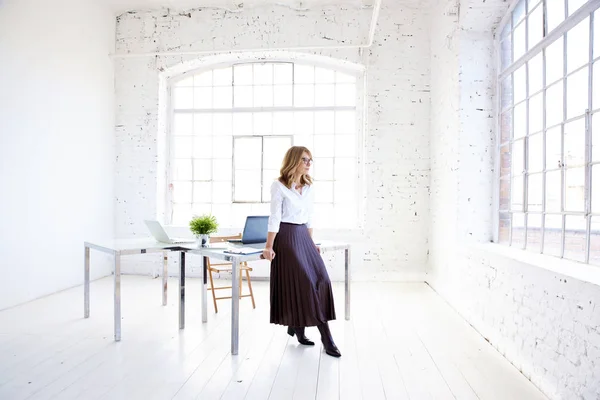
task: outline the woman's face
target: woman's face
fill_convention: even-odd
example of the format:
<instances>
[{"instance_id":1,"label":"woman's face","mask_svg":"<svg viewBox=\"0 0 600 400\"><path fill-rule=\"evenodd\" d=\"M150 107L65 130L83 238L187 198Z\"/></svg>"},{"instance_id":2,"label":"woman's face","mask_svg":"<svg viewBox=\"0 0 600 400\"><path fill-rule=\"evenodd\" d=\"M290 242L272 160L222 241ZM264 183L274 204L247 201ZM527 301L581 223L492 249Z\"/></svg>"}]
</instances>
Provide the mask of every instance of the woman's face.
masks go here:
<instances>
[{"instance_id":1,"label":"woman's face","mask_svg":"<svg viewBox=\"0 0 600 400\"><path fill-rule=\"evenodd\" d=\"M308 174L311 166L312 166L312 158L305 152L303 152L302 156L296 171L303 174Z\"/></svg>"}]
</instances>

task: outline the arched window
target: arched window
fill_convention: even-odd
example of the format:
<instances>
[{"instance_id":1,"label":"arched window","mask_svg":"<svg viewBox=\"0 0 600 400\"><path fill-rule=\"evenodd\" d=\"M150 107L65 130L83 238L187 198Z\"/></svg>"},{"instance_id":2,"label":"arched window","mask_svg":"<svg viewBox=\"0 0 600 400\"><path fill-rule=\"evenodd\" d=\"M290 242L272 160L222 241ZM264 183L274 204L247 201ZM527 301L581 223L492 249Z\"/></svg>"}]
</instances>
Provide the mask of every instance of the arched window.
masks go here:
<instances>
[{"instance_id":1,"label":"arched window","mask_svg":"<svg viewBox=\"0 0 600 400\"><path fill-rule=\"evenodd\" d=\"M167 223L185 226L193 215L213 213L222 227L240 227L247 215L268 215L271 183L277 178L285 151L292 145L303 145L311 150L314 160L312 174L315 179L315 226L323 228L352 228L358 224L358 181L359 127L357 80L362 78L351 72L302 63L274 61L221 65L208 69L198 70L172 79L170 83L171 117L169 132L169 147L167 213Z\"/></svg>"}]
</instances>

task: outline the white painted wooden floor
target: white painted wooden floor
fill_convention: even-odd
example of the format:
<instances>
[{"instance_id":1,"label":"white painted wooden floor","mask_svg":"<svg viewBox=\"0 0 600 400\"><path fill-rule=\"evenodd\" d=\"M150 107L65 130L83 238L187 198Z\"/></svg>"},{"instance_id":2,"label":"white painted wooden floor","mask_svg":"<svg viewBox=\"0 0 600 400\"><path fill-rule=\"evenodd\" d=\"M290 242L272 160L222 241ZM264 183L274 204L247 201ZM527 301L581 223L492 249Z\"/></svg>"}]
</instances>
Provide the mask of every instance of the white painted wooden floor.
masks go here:
<instances>
[{"instance_id":1,"label":"white painted wooden floor","mask_svg":"<svg viewBox=\"0 0 600 400\"><path fill-rule=\"evenodd\" d=\"M343 355L341 359L330 358L321 350L317 328L308 328L307 335L319 344L313 347L302 346L287 336L285 327L270 325L268 321L269 302L267 282L254 282L258 307L253 311L248 298L241 301L240 352L238 356L230 356L230 317L228 300L220 301L220 313L214 314L210 303L208 324L201 324L199 279L187 279L187 328L178 330L176 294L177 280L170 280L169 306L162 307L161 279L125 275L122 280L123 308L122 342L113 342L112 307L112 278L107 278L91 283L91 319L83 319L83 288L68 290L0 313L0 399L278 399L528 399L546 398L450 308L425 284L359 283L353 284L351 321L343 320L343 285L334 286L338 319L331 324L334 337Z\"/></svg>"}]
</instances>

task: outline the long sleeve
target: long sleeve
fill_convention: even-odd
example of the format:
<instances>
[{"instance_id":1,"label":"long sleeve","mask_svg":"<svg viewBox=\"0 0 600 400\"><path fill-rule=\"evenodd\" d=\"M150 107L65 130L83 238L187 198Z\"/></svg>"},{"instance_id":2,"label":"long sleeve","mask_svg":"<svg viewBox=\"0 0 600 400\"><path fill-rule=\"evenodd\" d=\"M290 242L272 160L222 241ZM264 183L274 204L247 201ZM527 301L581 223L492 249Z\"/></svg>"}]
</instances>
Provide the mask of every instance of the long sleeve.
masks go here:
<instances>
[{"instance_id":1,"label":"long sleeve","mask_svg":"<svg viewBox=\"0 0 600 400\"><path fill-rule=\"evenodd\" d=\"M311 186L310 189L308 203L308 213L307 228L312 228L313 219L314 207L314 197L313 186Z\"/></svg>"},{"instance_id":2,"label":"long sleeve","mask_svg":"<svg viewBox=\"0 0 600 400\"><path fill-rule=\"evenodd\" d=\"M268 232L271 232L278 233L282 217L282 213L283 201L284 199L279 186L279 184L276 180L271 187L271 193L270 214L268 224Z\"/></svg>"}]
</instances>

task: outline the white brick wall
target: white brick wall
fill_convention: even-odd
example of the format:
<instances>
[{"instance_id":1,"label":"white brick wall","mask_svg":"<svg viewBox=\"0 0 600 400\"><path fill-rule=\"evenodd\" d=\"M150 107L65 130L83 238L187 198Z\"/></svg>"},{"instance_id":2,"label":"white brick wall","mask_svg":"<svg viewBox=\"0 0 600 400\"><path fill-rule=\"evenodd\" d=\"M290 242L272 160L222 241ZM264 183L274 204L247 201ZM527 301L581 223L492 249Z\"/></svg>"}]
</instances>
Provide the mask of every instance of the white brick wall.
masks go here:
<instances>
[{"instance_id":1,"label":"white brick wall","mask_svg":"<svg viewBox=\"0 0 600 400\"><path fill-rule=\"evenodd\" d=\"M367 94L369 105L367 116L369 127L365 135L364 179L365 187L365 231L339 232L321 232L321 236L349 240L353 245L354 279L382 279L423 280L427 258L429 155L429 43L428 14L385 1L377 27L374 45L362 54L357 50L322 50L315 53L366 65ZM156 12L128 13L121 15L117 22L117 48L119 52L139 52L177 50L211 51L215 49L248 49L289 46L329 46L333 44L358 44L366 42L371 11L343 7L331 7L303 12L294 11L284 7L272 6L233 13L212 9ZM161 70L201 56L160 56L141 58L120 58L115 60L117 97L117 134L116 231L118 237L144 236L147 232L141 220L157 215L157 149L158 127L158 77ZM123 269L128 272L145 273L159 268L159 258L150 256L145 260L137 258L123 264ZM343 257L335 257L328 262L334 267L333 278L340 280ZM258 275L266 276L268 269L263 265L256 270Z\"/></svg>"},{"instance_id":2,"label":"white brick wall","mask_svg":"<svg viewBox=\"0 0 600 400\"><path fill-rule=\"evenodd\" d=\"M494 131L493 104L494 85L492 36L490 32L468 32L457 27L465 25L443 15L446 6L440 1L432 16L432 24L435 28L431 43L432 64L439 66L431 74L432 97L431 108L431 254L427 282L527 377L552 399L599 399L600 393L600 288L483 250L469 244L491 240ZM480 18L497 19L498 13L486 6ZM471 8L468 25L484 26Z\"/></svg>"}]
</instances>

